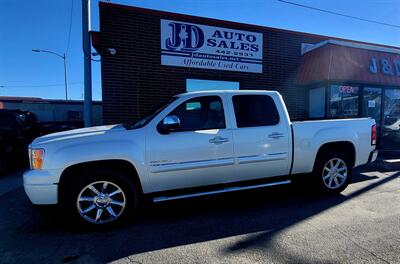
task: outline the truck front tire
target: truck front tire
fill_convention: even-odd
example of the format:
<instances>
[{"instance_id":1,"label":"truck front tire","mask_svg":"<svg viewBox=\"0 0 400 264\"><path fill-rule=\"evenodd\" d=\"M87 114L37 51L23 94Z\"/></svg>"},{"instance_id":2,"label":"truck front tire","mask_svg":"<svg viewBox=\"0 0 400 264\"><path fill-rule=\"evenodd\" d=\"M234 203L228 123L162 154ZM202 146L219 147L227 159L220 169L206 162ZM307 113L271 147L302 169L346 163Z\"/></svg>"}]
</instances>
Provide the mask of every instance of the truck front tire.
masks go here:
<instances>
[{"instance_id":1,"label":"truck front tire","mask_svg":"<svg viewBox=\"0 0 400 264\"><path fill-rule=\"evenodd\" d=\"M338 150L328 150L318 155L316 163L314 167L313 174L315 182L319 190L324 193L330 194L339 193L343 191L349 184L352 172L352 169L350 160L346 154Z\"/></svg>"},{"instance_id":2,"label":"truck front tire","mask_svg":"<svg viewBox=\"0 0 400 264\"><path fill-rule=\"evenodd\" d=\"M91 170L78 177L78 179L70 185L68 192L67 204L68 212L70 212L74 218L83 223L95 225L108 225L123 221L129 218L134 212L137 206L138 200L138 195L133 185L124 174L117 171L104 169Z\"/></svg>"}]
</instances>

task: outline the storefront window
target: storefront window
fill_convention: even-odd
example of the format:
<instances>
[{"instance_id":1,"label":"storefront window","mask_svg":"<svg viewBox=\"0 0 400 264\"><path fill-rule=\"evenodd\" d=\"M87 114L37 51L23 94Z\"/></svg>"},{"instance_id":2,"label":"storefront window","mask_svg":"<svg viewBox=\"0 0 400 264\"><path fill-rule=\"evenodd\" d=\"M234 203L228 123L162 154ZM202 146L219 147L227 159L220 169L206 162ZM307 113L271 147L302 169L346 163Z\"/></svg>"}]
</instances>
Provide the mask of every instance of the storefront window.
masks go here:
<instances>
[{"instance_id":1,"label":"storefront window","mask_svg":"<svg viewBox=\"0 0 400 264\"><path fill-rule=\"evenodd\" d=\"M199 91L204 90L239 90L239 82L221 81L208 80L194 79L187 79L186 82L186 88L187 92Z\"/></svg>"},{"instance_id":2,"label":"storefront window","mask_svg":"<svg viewBox=\"0 0 400 264\"><path fill-rule=\"evenodd\" d=\"M384 111L384 115L382 137L382 144L384 148L389 149L396 149L400 148L400 89L385 89Z\"/></svg>"},{"instance_id":3,"label":"storefront window","mask_svg":"<svg viewBox=\"0 0 400 264\"><path fill-rule=\"evenodd\" d=\"M354 117L358 116L358 107L359 93L358 95L359 87L355 86L335 85L331 85L330 97L329 102L329 117Z\"/></svg>"}]
</instances>

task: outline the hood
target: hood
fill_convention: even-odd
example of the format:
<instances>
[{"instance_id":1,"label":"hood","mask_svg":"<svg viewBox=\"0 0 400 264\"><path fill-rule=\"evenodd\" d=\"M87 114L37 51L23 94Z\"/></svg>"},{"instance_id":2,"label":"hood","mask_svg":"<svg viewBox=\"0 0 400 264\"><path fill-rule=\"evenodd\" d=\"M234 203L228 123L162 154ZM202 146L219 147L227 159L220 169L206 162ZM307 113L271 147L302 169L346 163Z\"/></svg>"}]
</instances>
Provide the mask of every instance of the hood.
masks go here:
<instances>
[{"instance_id":1,"label":"hood","mask_svg":"<svg viewBox=\"0 0 400 264\"><path fill-rule=\"evenodd\" d=\"M78 139L97 135L101 135L107 133L116 132L125 130L124 126L120 124L115 125L99 126L93 127L76 129L60 132L49 134L35 139L30 145L38 145L48 143L65 140L74 139Z\"/></svg>"}]
</instances>

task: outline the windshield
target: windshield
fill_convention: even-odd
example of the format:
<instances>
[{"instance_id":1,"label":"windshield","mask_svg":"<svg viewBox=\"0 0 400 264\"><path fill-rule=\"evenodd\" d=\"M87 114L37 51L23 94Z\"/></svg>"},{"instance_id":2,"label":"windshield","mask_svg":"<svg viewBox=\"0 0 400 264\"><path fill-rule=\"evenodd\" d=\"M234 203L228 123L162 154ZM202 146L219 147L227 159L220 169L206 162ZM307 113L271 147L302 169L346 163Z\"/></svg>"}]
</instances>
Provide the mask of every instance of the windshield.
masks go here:
<instances>
[{"instance_id":1,"label":"windshield","mask_svg":"<svg viewBox=\"0 0 400 264\"><path fill-rule=\"evenodd\" d=\"M149 123L154 117L168 106L178 98L179 97L175 96L164 102L154 109L150 114L145 117L134 123L133 122L131 123L124 124L124 126L128 129L135 129L143 127Z\"/></svg>"}]
</instances>

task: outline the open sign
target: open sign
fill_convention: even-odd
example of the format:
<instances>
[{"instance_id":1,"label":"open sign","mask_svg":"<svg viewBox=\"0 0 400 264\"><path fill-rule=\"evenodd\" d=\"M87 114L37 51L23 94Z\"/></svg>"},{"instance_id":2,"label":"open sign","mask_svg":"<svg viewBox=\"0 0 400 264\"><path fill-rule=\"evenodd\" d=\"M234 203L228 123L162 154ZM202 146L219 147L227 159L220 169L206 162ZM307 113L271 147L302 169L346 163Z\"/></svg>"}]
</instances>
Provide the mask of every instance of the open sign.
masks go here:
<instances>
[{"instance_id":1,"label":"open sign","mask_svg":"<svg viewBox=\"0 0 400 264\"><path fill-rule=\"evenodd\" d=\"M340 93L346 93L351 94L355 92L355 91L354 87L350 86L339 86L339 89Z\"/></svg>"}]
</instances>

